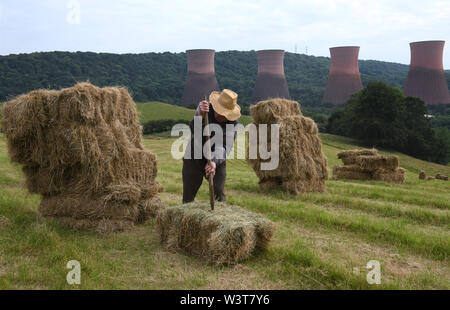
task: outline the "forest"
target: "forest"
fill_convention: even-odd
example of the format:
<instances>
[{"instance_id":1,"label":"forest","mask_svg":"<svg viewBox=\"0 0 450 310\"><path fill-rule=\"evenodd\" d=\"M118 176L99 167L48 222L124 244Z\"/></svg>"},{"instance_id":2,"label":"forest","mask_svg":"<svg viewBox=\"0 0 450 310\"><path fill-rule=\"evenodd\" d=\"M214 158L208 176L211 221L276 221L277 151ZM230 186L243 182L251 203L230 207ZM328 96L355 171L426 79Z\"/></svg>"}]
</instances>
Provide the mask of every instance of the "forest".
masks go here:
<instances>
[{"instance_id":1,"label":"forest","mask_svg":"<svg viewBox=\"0 0 450 310\"><path fill-rule=\"evenodd\" d=\"M78 81L89 81L99 86L114 85L124 85L131 91L136 102L157 101L178 105L182 95L187 68L185 53L168 53L118 54L83 52L44 52L37 53L0 56L0 101L5 101L19 94L40 88L58 88L71 86ZM333 107L321 104L324 89L327 81L330 62L329 57L318 57L301 54L285 53L285 71L291 97L299 102L309 113L330 114ZM221 88L231 88L239 94L239 102L242 107L248 107L251 98L257 72L257 59L255 51L227 51L216 53L215 61L216 75ZM364 85L374 81L382 81L394 87L402 88L408 72L408 65L369 60L361 60L359 63L362 80ZM450 72L446 72L447 80L450 85Z\"/></svg>"}]
</instances>

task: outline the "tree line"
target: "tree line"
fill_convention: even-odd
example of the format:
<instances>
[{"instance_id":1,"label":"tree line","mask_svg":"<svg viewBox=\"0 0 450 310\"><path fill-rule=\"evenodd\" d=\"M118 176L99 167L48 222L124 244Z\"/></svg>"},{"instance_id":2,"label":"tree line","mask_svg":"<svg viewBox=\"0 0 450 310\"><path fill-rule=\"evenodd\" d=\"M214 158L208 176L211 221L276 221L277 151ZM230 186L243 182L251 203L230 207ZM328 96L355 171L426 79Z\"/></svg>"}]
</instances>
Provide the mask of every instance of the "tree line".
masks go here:
<instances>
[{"instance_id":1,"label":"tree line","mask_svg":"<svg viewBox=\"0 0 450 310\"><path fill-rule=\"evenodd\" d=\"M160 101L176 105L180 104L187 68L185 53L168 53L118 54L83 52L46 52L37 53L0 56L0 101L4 101L22 93L35 89L44 88L58 89L64 87L70 87L78 81L88 81L99 86L122 85L128 88L137 102ZM329 113L332 107L320 105L328 77L330 62L330 58L310 56L302 54L285 53L285 72L291 97L314 113ZM220 87L233 89L240 95L239 103L246 108L250 102L257 73L257 57L255 51L227 51L216 53L215 60L216 74ZM399 64L368 60L359 62L363 85L373 81L383 81L394 87L403 87L408 71L408 66ZM450 72L446 73L450 83Z\"/></svg>"}]
</instances>

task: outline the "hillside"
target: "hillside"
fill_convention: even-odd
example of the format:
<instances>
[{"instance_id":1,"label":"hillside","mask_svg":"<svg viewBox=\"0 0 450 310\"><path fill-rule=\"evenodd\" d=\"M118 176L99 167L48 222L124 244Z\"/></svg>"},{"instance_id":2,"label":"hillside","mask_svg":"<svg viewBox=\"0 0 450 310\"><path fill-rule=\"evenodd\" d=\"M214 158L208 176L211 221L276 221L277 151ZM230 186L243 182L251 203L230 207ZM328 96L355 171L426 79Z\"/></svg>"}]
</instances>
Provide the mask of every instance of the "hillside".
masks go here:
<instances>
[{"instance_id":1,"label":"hillside","mask_svg":"<svg viewBox=\"0 0 450 310\"><path fill-rule=\"evenodd\" d=\"M180 120L180 119L189 121L192 119L195 112L194 110L159 102L148 102L146 103L137 103L136 105L139 115L141 123L143 124L151 120L158 120L167 119L176 120ZM250 116L242 115L238 122L246 125L252 121Z\"/></svg>"},{"instance_id":2,"label":"hillside","mask_svg":"<svg viewBox=\"0 0 450 310\"><path fill-rule=\"evenodd\" d=\"M132 91L135 101L139 102L156 101L179 104L183 89L186 72L186 53L108 54L104 53L78 52L74 53L64 52L47 52L4 56L0 56L0 101L37 88L58 88L71 86L78 81L89 81L100 86L111 85L124 85ZM292 98L298 101L304 106L313 107L315 112L320 112L322 108L320 103L327 80L330 62L329 58L290 53L286 53L285 62L285 69L288 85ZM228 51L216 53L216 72L220 87L234 89L240 96L240 103L244 106L249 104L257 73L256 51ZM381 80L398 87L403 87L409 66L399 64L368 60L359 62L363 83L366 84L370 81ZM450 72L447 72L447 80L450 85Z\"/></svg>"},{"instance_id":3,"label":"hillside","mask_svg":"<svg viewBox=\"0 0 450 310\"><path fill-rule=\"evenodd\" d=\"M4 136L0 134L0 289L69 289L66 280L66 262L73 259L80 261L82 268L82 280L80 289L392 289L450 289L448 280L450 273L449 263L450 182L438 181L418 181L418 172L423 169L431 176L438 172L450 175L450 168L425 162L400 154L400 164L407 169L407 184L396 185L372 181L327 181L327 191L294 197L277 191L264 193L259 189L256 176L243 160L230 160L227 165L227 198L228 202L265 215L277 223L278 227L268 250L250 258L235 266L216 267L205 263L199 259L166 251L160 244L154 221L138 226L130 232L106 235L66 230L54 221L41 218L36 212L40 197L26 193L23 186L24 180L19 166L9 164ZM182 189L181 173L182 163L170 157L170 148L174 139L144 140L145 147L156 153L158 160L159 180L165 189L161 196L168 205L180 204ZM349 139L321 134L329 171L338 163L337 154L341 149L356 148L355 142ZM382 285L370 287L366 281L366 263L375 259L381 263ZM208 200L207 184L205 181L198 195L199 200Z\"/></svg>"}]
</instances>

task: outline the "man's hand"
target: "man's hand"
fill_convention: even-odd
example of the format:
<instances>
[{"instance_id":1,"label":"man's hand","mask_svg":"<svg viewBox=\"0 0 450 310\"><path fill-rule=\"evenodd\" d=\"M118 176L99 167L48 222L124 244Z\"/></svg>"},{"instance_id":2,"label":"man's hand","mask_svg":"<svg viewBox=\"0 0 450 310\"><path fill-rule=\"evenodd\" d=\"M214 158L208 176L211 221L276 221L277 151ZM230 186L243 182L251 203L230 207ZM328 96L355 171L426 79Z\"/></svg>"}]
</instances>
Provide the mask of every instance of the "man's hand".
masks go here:
<instances>
[{"instance_id":1,"label":"man's hand","mask_svg":"<svg viewBox=\"0 0 450 310\"><path fill-rule=\"evenodd\" d=\"M199 104L199 115L202 117L206 115L209 111L209 107L210 103L207 101L201 101Z\"/></svg>"},{"instance_id":2,"label":"man's hand","mask_svg":"<svg viewBox=\"0 0 450 310\"><path fill-rule=\"evenodd\" d=\"M208 178L211 173L213 177L214 177L216 170L216 164L213 162L211 162L211 166L208 164L206 164L205 169L206 177Z\"/></svg>"}]
</instances>

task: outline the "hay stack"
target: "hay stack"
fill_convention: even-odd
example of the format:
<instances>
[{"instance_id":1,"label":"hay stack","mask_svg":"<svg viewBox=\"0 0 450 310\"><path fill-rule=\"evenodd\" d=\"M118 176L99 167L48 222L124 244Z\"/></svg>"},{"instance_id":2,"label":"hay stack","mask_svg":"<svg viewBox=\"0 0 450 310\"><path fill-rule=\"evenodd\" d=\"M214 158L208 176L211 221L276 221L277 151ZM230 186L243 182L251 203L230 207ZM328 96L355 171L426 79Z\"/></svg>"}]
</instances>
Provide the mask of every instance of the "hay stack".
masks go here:
<instances>
[{"instance_id":1,"label":"hay stack","mask_svg":"<svg viewBox=\"0 0 450 310\"><path fill-rule=\"evenodd\" d=\"M260 187L265 190L280 187L285 191L294 194L298 194L304 192L321 192L325 190L325 181L328 177L327 164L326 159L322 152L321 141L318 135L318 128L313 120L302 115L297 102L284 99L269 99L271 100L262 101L251 107L251 113L254 125L268 124L268 144L270 147L270 124L280 124L279 165L277 169L269 171L261 170L261 159L247 159L260 181ZM250 141L253 147L257 147L258 141Z\"/></svg>"},{"instance_id":2,"label":"hay stack","mask_svg":"<svg viewBox=\"0 0 450 310\"><path fill-rule=\"evenodd\" d=\"M427 178L425 171L421 171L419 174L419 179L422 180L426 180Z\"/></svg>"},{"instance_id":3,"label":"hay stack","mask_svg":"<svg viewBox=\"0 0 450 310\"><path fill-rule=\"evenodd\" d=\"M161 188L155 180L157 169L156 156L150 152L145 150L141 143L141 130L134 102L126 89L109 87L99 88L88 83L80 83L72 87L60 91L38 90L20 96L4 105L3 112L3 129L7 138L9 154L13 162L21 164L26 178L26 186L30 192L43 195L39 210L44 217L56 218L74 228L85 228L102 232L122 230L131 227L135 223L146 220L160 205L154 198Z\"/></svg>"},{"instance_id":4,"label":"hay stack","mask_svg":"<svg viewBox=\"0 0 450 310\"><path fill-rule=\"evenodd\" d=\"M333 169L333 179L369 180L375 180L401 184L405 182L405 169L399 167L398 156L388 156L378 155L377 150L373 149L369 149L365 150L349 150L338 153L338 158L342 160L345 166L335 166Z\"/></svg>"},{"instance_id":5,"label":"hay stack","mask_svg":"<svg viewBox=\"0 0 450 310\"><path fill-rule=\"evenodd\" d=\"M159 212L156 222L161 242L166 245L168 249L179 251L202 257L214 264L232 264L248 257L256 250L265 248L270 240L275 228L274 223L260 215L252 213L238 207L216 202L216 209L211 212L209 203L192 203L166 208Z\"/></svg>"}]
</instances>

